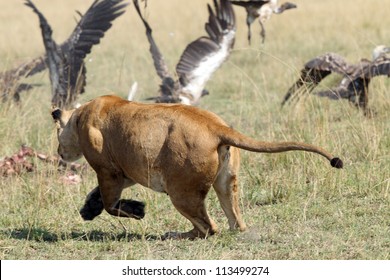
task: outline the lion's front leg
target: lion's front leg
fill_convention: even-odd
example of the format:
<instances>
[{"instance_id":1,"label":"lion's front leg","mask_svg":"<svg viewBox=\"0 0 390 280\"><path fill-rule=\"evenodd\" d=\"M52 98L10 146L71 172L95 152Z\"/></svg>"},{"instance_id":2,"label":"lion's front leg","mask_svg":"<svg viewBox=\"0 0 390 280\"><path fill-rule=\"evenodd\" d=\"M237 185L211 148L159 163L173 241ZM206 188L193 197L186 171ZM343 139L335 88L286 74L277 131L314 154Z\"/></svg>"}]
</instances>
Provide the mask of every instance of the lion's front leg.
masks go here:
<instances>
[{"instance_id":1,"label":"lion's front leg","mask_svg":"<svg viewBox=\"0 0 390 280\"><path fill-rule=\"evenodd\" d=\"M93 220L97 216L101 214L104 209L103 201L101 195L99 185L88 194L84 204L80 211L80 214L84 220ZM122 199L118 201L117 206L118 208L127 213L133 213L133 218L139 219L143 218L145 214L144 209L145 206L143 202L132 200Z\"/></svg>"},{"instance_id":2,"label":"lion's front leg","mask_svg":"<svg viewBox=\"0 0 390 280\"><path fill-rule=\"evenodd\" d=\"M146 213L144 211L145 205L143 202L132 200L124 199L120 199L121 194L124 188L134 183L125 178L120 174L114 174L102 171L98 176L99 186L101 197L104 209L110 214L114 216L121 217L126 217L138 219L142 219Z\"/></svg>"},{"instance_id":3,"label":"lion's front leg","mask_svg":"<svg viewBox=\"0 0 390 280\"><path fill-rule=\"evenodd\" d=\"M80 214L84 220L93 220L96 216L100 215L104 208L103 202L102 199L100 192L99 186L97 186L88 194L83 207L81 208L80 213Z\"/></svg>"}]
</instances>

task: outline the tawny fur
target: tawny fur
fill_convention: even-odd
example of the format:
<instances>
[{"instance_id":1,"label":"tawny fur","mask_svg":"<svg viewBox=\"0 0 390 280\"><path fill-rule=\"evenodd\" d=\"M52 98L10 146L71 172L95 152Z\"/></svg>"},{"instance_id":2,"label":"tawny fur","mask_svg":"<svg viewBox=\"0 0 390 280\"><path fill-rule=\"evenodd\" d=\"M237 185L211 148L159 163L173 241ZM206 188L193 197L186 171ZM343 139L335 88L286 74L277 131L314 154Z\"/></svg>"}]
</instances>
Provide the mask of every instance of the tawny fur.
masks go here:
<instances>
[{"instance_id":1,"label":"tawny fur","mask_svg":"<svg viewBox=\"0 0 390 280\"><path fill-rule=\"evenodd\" d=\"M234 130L215 114L195 107L178 104L145 104L127 101L115 96L104 96L95 99L72 111L53 110L52 115L58 125L59 153L64 160L74 161L83 155L96 172L99 186L92 191L82 212L84 219L90 219L101 213L100 209L92 209L95 214L87 213L90 208L102 207L113 216L130 217L139 219L143 217L143 203L120 199L123 189L136 183L159 192L167 193L176 209L193 224L194 229L185 233L168 233L166 237L188 238L205 237L218 231L216 225L208 215L205 205L205 197L212 186L215 190L228 220L230 229L246 230L246 226L242 219L239 206L239 192L238 175L240 159L239 148L257 152L277 153L292 150L303 150L317 153L329 159L333 167L342 168L342 162L319 147L299 142L284 142L278 143L257 141ZM89 201L94 197L96 203Z\"/></svg>"}]
</instances>

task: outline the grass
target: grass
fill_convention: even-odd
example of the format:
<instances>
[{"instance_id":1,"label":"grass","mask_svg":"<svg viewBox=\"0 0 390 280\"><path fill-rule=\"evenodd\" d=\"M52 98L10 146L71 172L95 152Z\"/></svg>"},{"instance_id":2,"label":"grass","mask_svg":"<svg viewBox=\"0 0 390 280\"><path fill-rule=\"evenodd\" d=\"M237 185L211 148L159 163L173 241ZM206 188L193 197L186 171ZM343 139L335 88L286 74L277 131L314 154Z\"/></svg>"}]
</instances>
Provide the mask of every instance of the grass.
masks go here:
<instances>
[{"instance_id":1,"label":"grass","mask_svg":"<svg viewBox=\"0 0 390 280\"><path fill-rule=\"evenodd\" d=\"M371 49L378 44L389 44L390 33L387 9L376 9L383 4L381 0L370 1L370 7L364 0L326 1L295 0L299 8L274 17L266 24L267 36L265 44L260 44L258 23L253 24L253 45L248 46L246 39L245 12L236 8L238 28L235 48L229 60L215 74L207 86L211 94L203 99L200 107L216 112L237 129L258 139L273 141L291 140L304 141L324 147L345 161L344 170L334 170L320 156L299 152L269 155L242 152L241 173L241 206L244 218L249 228L245 233L229 232L226 220L214 192L210 191L207 201L210 214L222 232L206 240L184 241L161 241L158 236L172 230L188 230L192 227L173 207L167 197L138 186L124 192L123 197L146 201L147 213L142 221L114 218L105 213L91 222L83 222L78 213L86 195L97 183L91 168L83 171L81 184L68 185L60 180L62 173L52 166L36 161L36 172L0 178L0 259L390 259L390 155L390 113L389 79L383 77L372 80L369 106L377 112L375 117L367 118L344 101L337 102L308 95L295 105L280 110L280 103L288 87L295 81L304 62L317 55L329 51L338 52L351 61L370 56ZM88 82L86 93L80 97L80 103L111 91L125 97L133 81L140 83L136 100L155 95L159 81L153 67L143 27L131 4L124 15L120 17L88 58ZM53 124L50 117L50 85L46 72L30 79L43 85L23 95L21 104L0 104L0 157L12 154L24 143L39 151L55 155L57 143ZM203 26L207 16L206 1L189 1L184 7L179 0L159 1L149 0L147 15L160 48L172 70L187 42L204 34ZM0 19L8 24L0 24L0 34L7 39L0 42L0 69L5 69L41 54L43 47L38 22L33 13L22 5L23 1L0 2ZM73 29L75 10L85 11L92 1L35 0L35 4L42 10L52 27L56 41L61 43ZM171 9L180 9L173 19Z\"/></svg>"}]
</instances>

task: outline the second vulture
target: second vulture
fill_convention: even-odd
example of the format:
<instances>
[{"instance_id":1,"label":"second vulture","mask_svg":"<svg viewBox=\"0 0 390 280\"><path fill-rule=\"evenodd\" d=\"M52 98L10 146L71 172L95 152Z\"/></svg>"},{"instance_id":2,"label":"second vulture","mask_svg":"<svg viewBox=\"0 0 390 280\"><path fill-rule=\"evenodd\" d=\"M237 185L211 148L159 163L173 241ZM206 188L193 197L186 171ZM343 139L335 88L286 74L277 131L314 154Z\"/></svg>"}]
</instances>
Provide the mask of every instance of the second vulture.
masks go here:
<instances>
[{"instance_id":1,"label":"second vulture","mask_svg":"<svg viewBox=\"0 0 390 280\"><path fill-rule=\"evenodd\" d=\"M368 100L369 84L372 78L381 75L385 75L390 76L390 58L385 55L390 52L390 48L382 45L373 49L372 60L363 59L356 64L350 64L342 57L335 53L328 53L319 56L307 62L301 72L301 76L290 88L286 94L282 102L282 106L294 99L298 99L300 95L299 93L312 92L317 85L326 77L332 73L336 73L342 76L342 80L337 87L314 93L319 96L327 97L333 99L346 99L359 108L363 109L364 113L368 113L367 108Z\"/></svg>"},{"instance_id":2,"label":"second vulture","mask_svg":"<svg viewBox=\"0 0 390 280\"><path fill-rule=\"evenodd\" d=\"M251 25L258 17L261 28L261 32L260 34L262 39L262 43L264 43L266 34L264 23L270 18L273 13L277 14L281 14L286 10L296 8L297 6L296 4L288 2L283 3L282 5L278 6L277 0L262 0L246 1L240 0L242 1L231 1L232 4L244 7L247 14L246 21L248 28L248 39L249 45L251 42L251 28L250 30Z\"/></svg>"},{"instance_id":3,"label":"second vulture","mask_svg":"<svg viewBox=\"0 0 390 280\"><path fill-rule=\"evenodd\" d=\"M150 46L150 50L158 76L162 79L159 91L160 95L151 99L159 103L180 103L190 105L196 105L202 96L207 95L208 91L204 87L211 76L223 63L229 56L234 44L236 28L235 17L231 4L228 0L214 1L215 12L208 4L209 19L205 26L208 36L201 37L187 45L176 66L176 73L178 77L176 80L170 73L163 57L152 36L152 29L141 13L137 0L133 0L136 9L144 24L146 29L146 33Z\"/></svg>"}]
</instances>

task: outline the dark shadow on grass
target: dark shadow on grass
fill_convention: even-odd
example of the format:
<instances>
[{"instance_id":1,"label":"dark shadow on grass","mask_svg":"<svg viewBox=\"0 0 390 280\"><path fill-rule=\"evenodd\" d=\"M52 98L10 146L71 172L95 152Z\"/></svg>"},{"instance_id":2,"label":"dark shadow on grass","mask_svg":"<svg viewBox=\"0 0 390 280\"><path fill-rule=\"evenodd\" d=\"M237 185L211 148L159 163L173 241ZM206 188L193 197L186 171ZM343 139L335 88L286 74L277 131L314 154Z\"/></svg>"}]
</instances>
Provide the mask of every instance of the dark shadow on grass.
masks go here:
<instances>
[{"instance_id":1,"label":"dark shadow on grass","mask_svg":"<svg viewBox=\"0 0 390 280\"><path fill-rule=\"evenodd\" d=\"M144 235L128 233L129 232L114 233L106 232L95 230L88 232L79 232L73 231L69 233L62 233L59 235L51 232L45 229L39 228L23 228L19 229L12 229L0 230L0 236L7 236L10 238L21 240L28 240L40 242L54 243L63 240L67 240L71 239L81 241L101 242L110 241L127 241L144 240L151 241L156 240L160 240L160 236L150 235Z\"/></svg>"},{"instance_id":2,"label":"dark shadow on grass","mask_svg":"<svg viewBox=\"0 0 390 280\"><path fill-rule=\"evenodd\" d=\"M22 229L3 230L1 231L2 235L5 235L10 237L11 238L21 240L31 240L43 242L57 242L58 240L58 236L44 229L38 228L20 228Z\"/></svg>"},{"instance_id":3,"label":"dark shadow on grass","mask_svg":"<svg viewBox=\"0 0 390 280\"><path fill-rule=\"evenodd\" d=\"M101 242L108 241L124 241L145 240L149 241L154 240L159 240L160 238L159 236L151 235L145 235L145 236L138 234L134 234L126 232L118 233L111 233L94 230L86 233L84 232L78 232L72 231L70 236L63 235L62 238L63 240L70 239L85 241Z\"/></svg>"}]
</instances>

